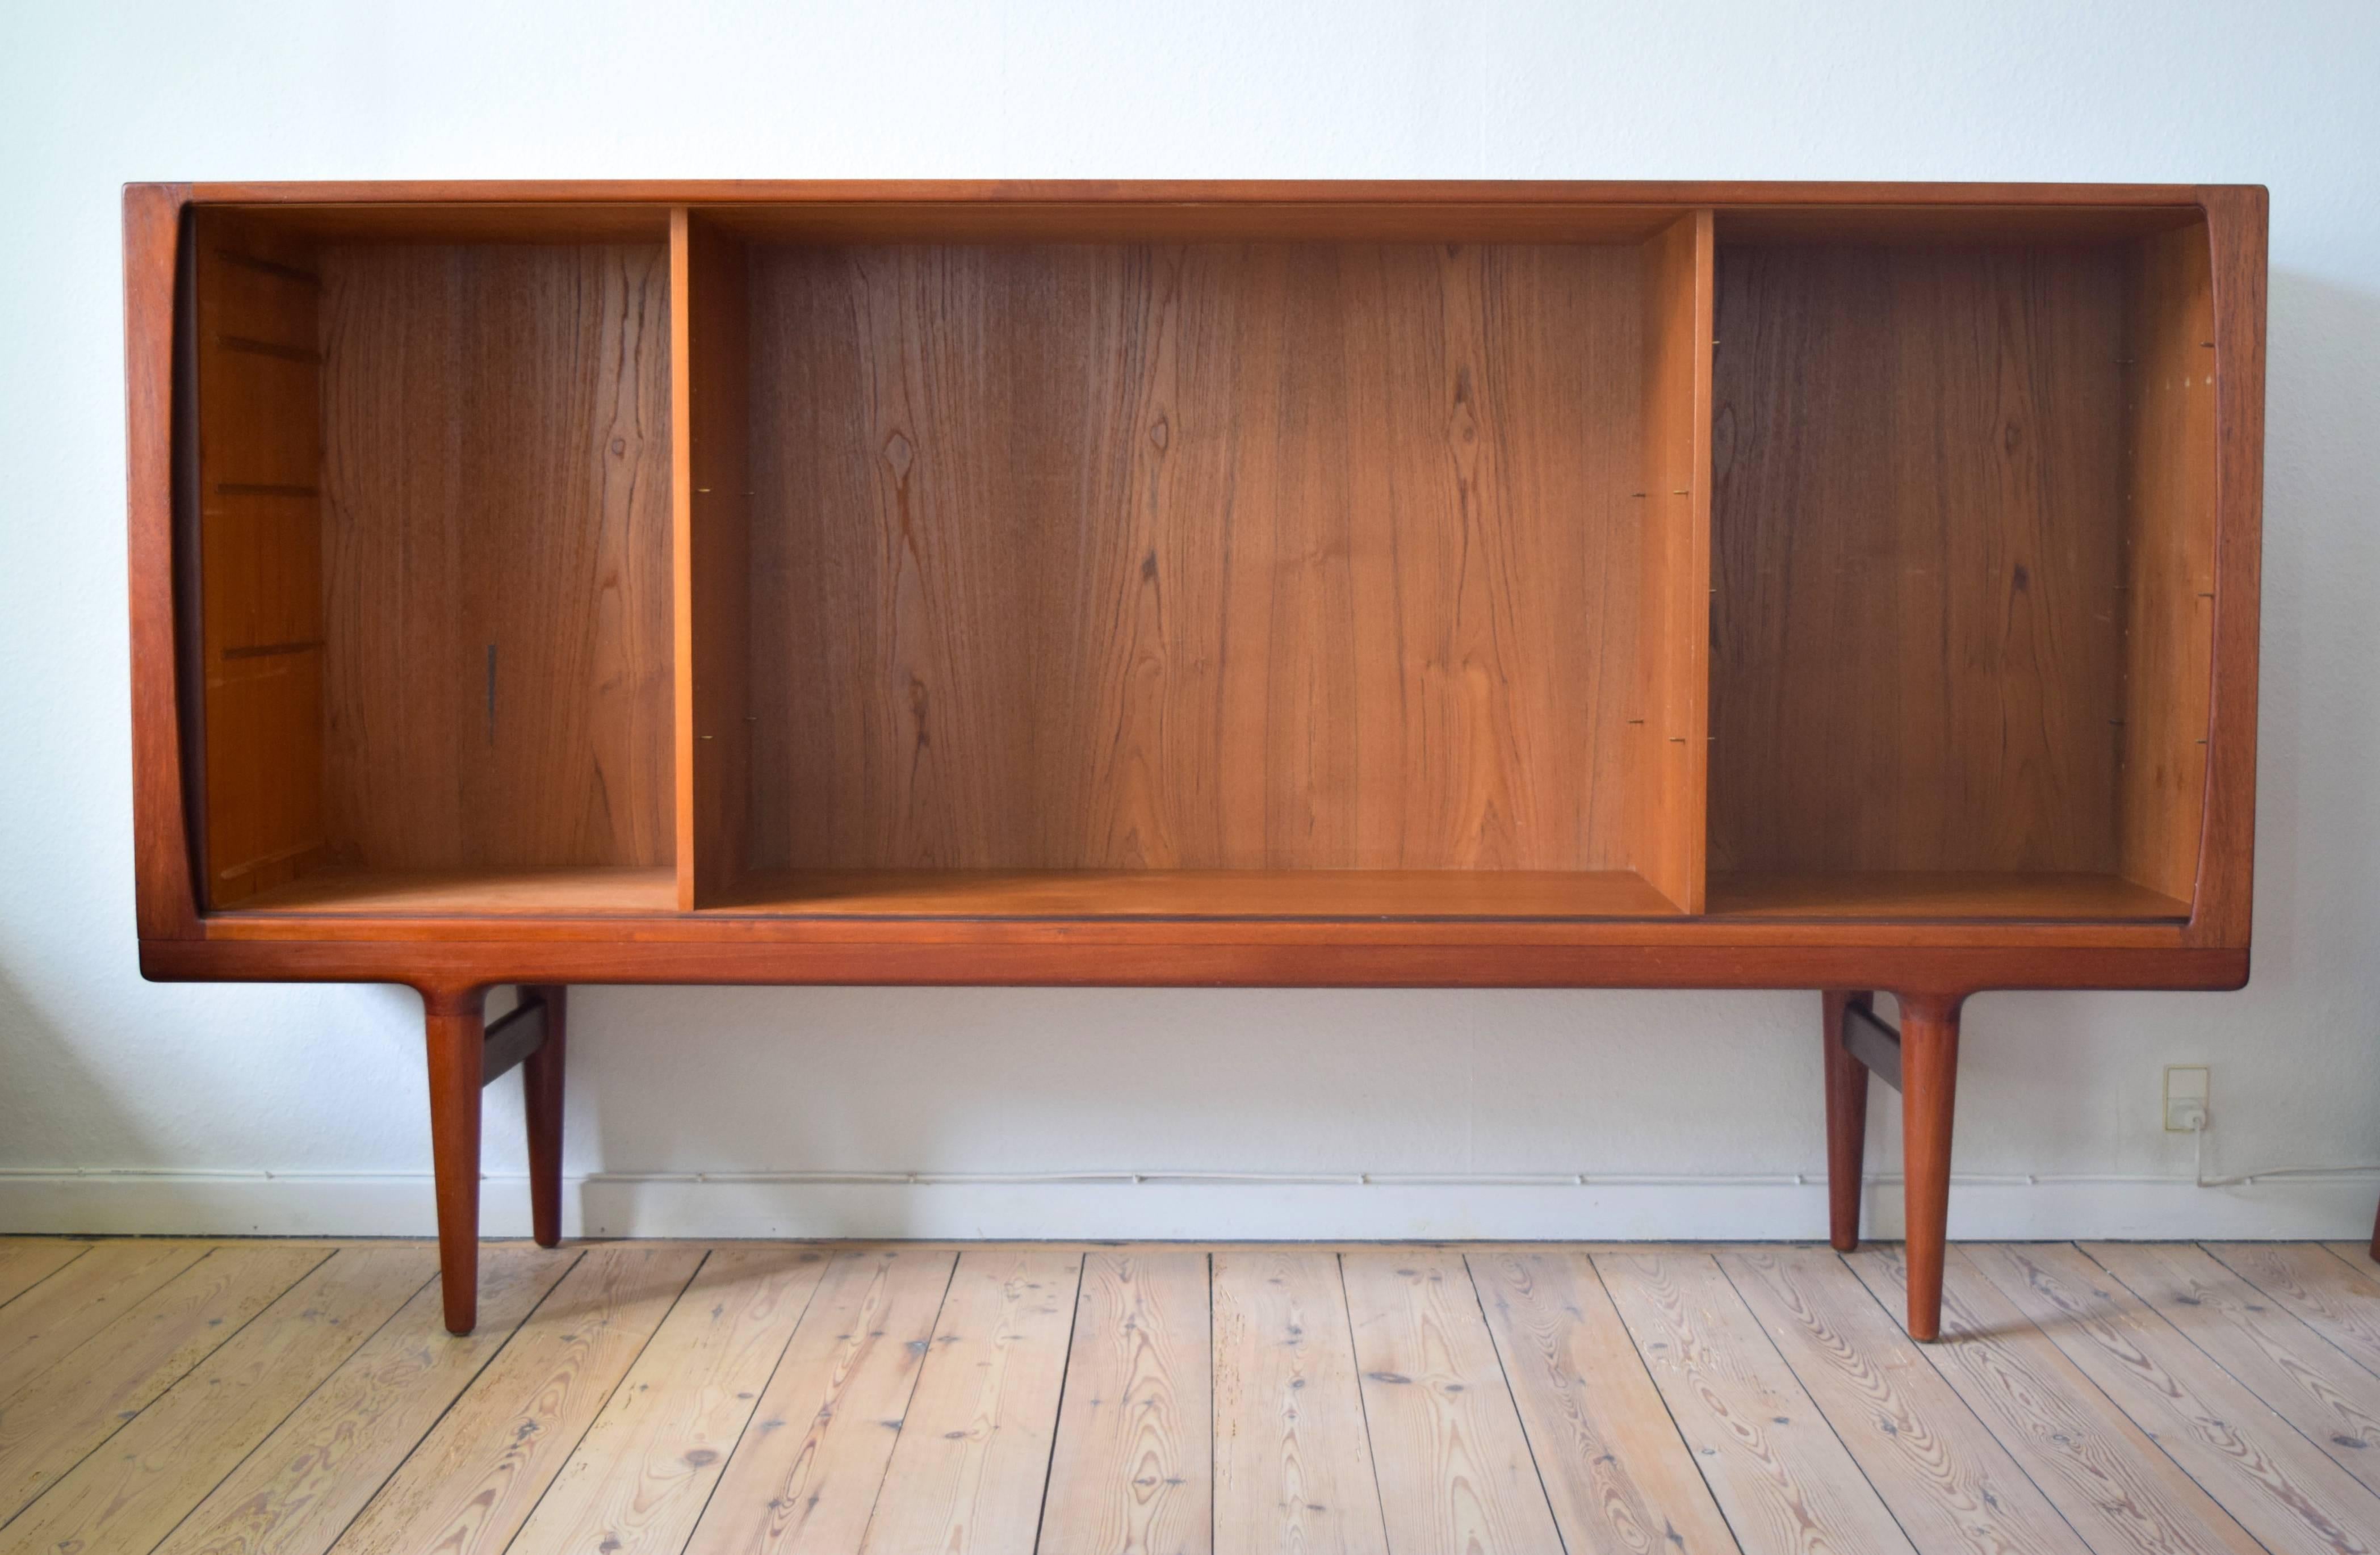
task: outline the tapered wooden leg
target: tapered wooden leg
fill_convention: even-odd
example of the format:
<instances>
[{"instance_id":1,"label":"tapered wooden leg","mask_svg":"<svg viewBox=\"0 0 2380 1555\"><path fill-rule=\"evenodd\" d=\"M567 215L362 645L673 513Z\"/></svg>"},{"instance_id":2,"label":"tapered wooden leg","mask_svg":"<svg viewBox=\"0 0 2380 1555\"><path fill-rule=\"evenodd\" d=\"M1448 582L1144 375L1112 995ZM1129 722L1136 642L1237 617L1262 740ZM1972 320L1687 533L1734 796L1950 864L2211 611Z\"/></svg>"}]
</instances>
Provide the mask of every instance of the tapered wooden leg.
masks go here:
<instances>
[{"instance_id":1,"label":"tapered wooden leg","mask_svg":"<svg viewBox=\"0 0 2380 1555\"><path fill-rule=\"evenodd\" d=\"M1961 997L1901 994L1900 1046L1903 1112L1908 1330L1913 1339L1929 1342L1938 1338L1946 1236Z\"/></svg>"},{"instance_id":2,"label":"tapered wooden leg","mask_svg":"<svg viewBox=\"0 0 2380 1555\"><path fill-rule=\"evenodd\" d=\"M481 1103L485 1040L482 990L424 991L429 1082L443 1312L446 1326L452 1333L466 1334L475 1327L480 1162Z\"/></svg>"},{"instance_id":3,"label":"tapered wooden leg","mask_svg":"<svg viewBox=\"0 0 2380 1555\"><path fill-rule=\"evenodd\" d=\"M1842 1044L1842 1030L1847 1008L1869 1009L1873 994L1866 991L1828 990L1822 995L1828 1182L1831 1245L1846 1253L1857 1247L1863 1191L1864 1157L1869 1072Z\"/></svg>"},{"instance_id":4,"label":"tapered wooden leg","mask_svg":"<svg viewBox=\"0 0 2380 1555\"><path fill-rule=\"evenodd\" d=\"M565 1051L565 987L559 985L539 985L523 988L522 996L540 999L545 1006L545 1036L541 1047L523 1061L523 1086L534 1238L540 1246L555 1247L561 1240L561 1158Z\"/></svg>"}]
</instances>

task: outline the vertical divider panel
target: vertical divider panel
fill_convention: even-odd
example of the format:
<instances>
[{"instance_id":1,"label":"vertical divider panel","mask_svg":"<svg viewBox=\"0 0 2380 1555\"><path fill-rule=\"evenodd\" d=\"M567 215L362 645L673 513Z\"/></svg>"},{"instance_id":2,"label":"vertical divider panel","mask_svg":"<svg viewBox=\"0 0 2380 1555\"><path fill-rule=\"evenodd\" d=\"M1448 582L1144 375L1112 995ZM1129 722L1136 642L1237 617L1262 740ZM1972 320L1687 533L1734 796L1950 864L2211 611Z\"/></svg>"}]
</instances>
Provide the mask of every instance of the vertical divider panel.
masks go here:
<instances>
[{"instance_id":1,"label":"vertical divider panel","mask_svg":"<svg viewBox=\"0 0 2380 1555\"><path fill-rule=\"evenodd\" d=\"M1715 279L1715 213L1702 209L1672 223L1644 244L1645 357L1642 582L1633 771L1631 775L1631 856L1634 870L1686 914L1705 911L1712 449L1712 340Z\"/></svg>"},{"instance_id":2,"label":"vertical divider panel","mask_svg":"<svg viewBox=\"0 0 2380 1555\"><path fill-rule=\"evenodd\" d=\"M749 523L747 260L743 241L682 206L672 212L671 249L674 358L672 366L678 905L682 911L716 904L732 892L745 862L750 799L748 697Z\"/></svg>"}]
</instances>

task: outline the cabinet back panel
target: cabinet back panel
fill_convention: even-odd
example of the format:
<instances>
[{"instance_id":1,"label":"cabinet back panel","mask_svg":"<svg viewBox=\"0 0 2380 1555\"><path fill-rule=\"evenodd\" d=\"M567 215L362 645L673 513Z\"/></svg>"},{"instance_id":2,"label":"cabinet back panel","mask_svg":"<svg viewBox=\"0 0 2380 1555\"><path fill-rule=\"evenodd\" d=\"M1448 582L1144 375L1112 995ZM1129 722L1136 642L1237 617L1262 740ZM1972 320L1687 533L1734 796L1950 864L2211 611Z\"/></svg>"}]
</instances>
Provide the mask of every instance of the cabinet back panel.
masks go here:
<instances>
[{"instance_id":1,"label":"cabinet back panel","mask_svg":"<svg viewBox=\"0 0 2380 1555\"><path fill-rule=\"evenodd\" d=\"M668 261L661 246L336 246L322 249L325 784L332 862L377 870L667 865L674 854Z\"/></svg>"},{"instance_id":2,"label":"cabinet back panel","mask_svg":"<svg viewBox=\"0 0 2380 1555\"><path fill-rule=\"evenodd\" d=\"M804 247L750 246L752 863L756 868L1598 869L1628 868L1623 771L1635 686L1645 254L1632 247L1305 244Z\"/></svg>"},{"instance_id":3,"label":"cabinet back panel","mask_svg":"<svg viewBox=\"0 0 2380 1555\"><path fill-rule=\"evenodd\" d=\"M2119 248L1838 247L1779 245L1720 249L1715 355L1710 869L1760 874L1893 870L2114 871L2125 478L2125 251Z\"/></svg>"}]
</instances>

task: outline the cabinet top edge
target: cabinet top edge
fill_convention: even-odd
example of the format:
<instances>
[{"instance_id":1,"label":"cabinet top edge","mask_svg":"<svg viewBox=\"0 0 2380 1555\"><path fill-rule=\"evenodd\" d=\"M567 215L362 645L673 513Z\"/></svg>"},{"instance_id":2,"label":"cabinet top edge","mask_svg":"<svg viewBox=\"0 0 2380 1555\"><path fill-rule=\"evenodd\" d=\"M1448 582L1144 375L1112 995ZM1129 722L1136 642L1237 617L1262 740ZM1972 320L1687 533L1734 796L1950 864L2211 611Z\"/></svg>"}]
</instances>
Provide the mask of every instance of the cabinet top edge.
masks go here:
<instances>
[{"instance_id":1,"label":"cabinet top edge","mask_svg":"<svg viewBox=\"0 0 2380 1555\"><path fill-rule=\"evenodd\" d=\"M2198 206L2213 189L2265 190L2265 186L1957 182L1431 180L458 180L195 182L169 185L199 204L358 203L516 203L742 204L864 203L1033 204L1443 204L1714 206L1850 205Z\"/></svg>"}]
</instances>

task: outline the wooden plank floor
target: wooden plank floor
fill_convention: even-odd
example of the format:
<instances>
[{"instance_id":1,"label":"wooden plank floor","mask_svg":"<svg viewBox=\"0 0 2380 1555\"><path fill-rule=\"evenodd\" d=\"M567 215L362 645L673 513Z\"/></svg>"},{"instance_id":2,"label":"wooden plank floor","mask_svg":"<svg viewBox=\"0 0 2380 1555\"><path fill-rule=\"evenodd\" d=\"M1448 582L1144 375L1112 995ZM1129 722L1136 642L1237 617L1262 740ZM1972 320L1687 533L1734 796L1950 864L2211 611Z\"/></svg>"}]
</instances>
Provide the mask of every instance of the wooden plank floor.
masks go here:
<instances>
[{"instance_id":1,"label":"wooden plank floor","mask_svg":"<svg viewBox=\"0 0 2380 1555\"><path fill-rule=\"evenodd\" d=\"M2380 1270L2348 1244L1974 1244L1951 1250L1942 1342L1918 1346L1901 1332L1899 1249L1784 1245L1175 1245L609 1243L488 1248L477 1335L442 1331L433 1249L417 1242L0 1239L0 1555L2380 1555Z\"/></svg>"}]
</instances>

